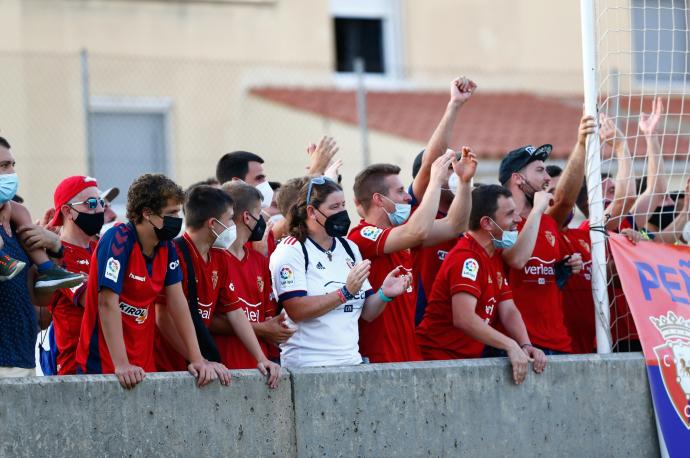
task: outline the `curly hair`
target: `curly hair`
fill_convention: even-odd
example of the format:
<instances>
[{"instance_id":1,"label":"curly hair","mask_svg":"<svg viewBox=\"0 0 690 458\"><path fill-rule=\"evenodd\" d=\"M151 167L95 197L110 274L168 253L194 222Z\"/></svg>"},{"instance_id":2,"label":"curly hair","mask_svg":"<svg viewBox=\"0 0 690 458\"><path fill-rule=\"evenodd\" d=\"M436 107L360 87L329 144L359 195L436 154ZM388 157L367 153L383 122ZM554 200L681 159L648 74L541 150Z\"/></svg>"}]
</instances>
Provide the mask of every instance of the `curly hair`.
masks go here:
<instances>
[{"instance_id":1,"label":"curly hair","mask_svg":"<svg viewBox=\"0 0 690 458\"><path fill-rule=\"evenodd\" d=\"M182 188L169 178L162 174L145 174L134 180L128 191L127 202L127 218L132 222L136 224L140 223L143 219L143 213L144 209L148 209L155 214L159 214L163 210L170 200L183 204L185 195Z\"/></svg>"},{"instance_id":2,"label":"curly hair","mask_svg":"<svg viewBox=\"0 0 690 458\"><path fill-rule=\"evenodd\" d=\"M295 203L289 209L289 233L303 243L308 236L307 217L307 202L306 202L310 181L308 180L300 190ZM342 187L333 181L327 181L322 185L313 184L309 205L318 208L327 199L329 195L335 192L342 191Z\"/></svg>"}]
</instances>

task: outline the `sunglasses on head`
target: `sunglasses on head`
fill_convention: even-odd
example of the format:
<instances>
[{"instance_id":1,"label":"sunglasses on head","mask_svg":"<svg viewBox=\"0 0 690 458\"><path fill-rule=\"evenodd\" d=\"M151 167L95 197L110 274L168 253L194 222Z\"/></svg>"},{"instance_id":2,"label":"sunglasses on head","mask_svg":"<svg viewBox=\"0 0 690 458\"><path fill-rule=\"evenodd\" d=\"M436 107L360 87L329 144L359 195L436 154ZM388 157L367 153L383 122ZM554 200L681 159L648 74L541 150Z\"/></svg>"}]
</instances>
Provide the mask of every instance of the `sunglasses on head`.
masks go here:
<instances>
[{"instance_id":1,"label":"sunglasses on head","mask_svg":"<svg viewBox=\"0 0 690 458\"><path fill-rule=\"evenodd\" d=\"M85 200L80 202L75 202L66 204L70 206L82 204L86 205L89 209L94 209L98 208L99 205L104 208L105 207L105 203L104 199L100 198L89 198Z\"/></svg>"},{"instance_id":2,"label":"sunglasses on head","mask_svg":"<svg viewBox=\"0 0 690 458\"><path fill-rule=\"evenodd\" d=\"M328 177L324 176L321 176L317 177L311 178L308 188L306 200L307 205L309 205L311 201L311 196L313 185L322 185L326 183L327 181L330 182L335 183L335 181Z\"/></svg>"}]
</instances>

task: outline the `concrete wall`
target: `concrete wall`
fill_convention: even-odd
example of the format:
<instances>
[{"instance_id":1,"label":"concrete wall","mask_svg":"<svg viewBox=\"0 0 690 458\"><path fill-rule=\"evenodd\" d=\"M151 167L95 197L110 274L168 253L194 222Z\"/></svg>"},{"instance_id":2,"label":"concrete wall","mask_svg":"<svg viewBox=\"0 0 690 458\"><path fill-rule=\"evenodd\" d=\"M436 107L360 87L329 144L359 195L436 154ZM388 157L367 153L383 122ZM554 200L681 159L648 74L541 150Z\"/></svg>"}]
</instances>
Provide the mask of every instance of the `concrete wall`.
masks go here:
<instances>
[{"instance_id":1,"label":"concrete wall","mask_svg":"<svg viewBox=\"0 0 690 458\"><path fill-rule=\"evenodd\" d=\"M118 457L188 456L203 457L242 456L295 456L293 411L289 378L285 375L279 388L270 392L257 371L238 371L230 387L222 387L218 383L198 390L189 374L147 374L147 379L133 391L124 391L113 376L78 376L0 380L0 429L1 433L0 456L53 457L111 456Z\"/></svg>"},{"instance_id":2,"label":"concrete wall","mask_svg":"<svg viewBox=\"0 0 690 458\"><path fill-rule=\"evenodd\" d=\"M566 456L643 457L659 455L650 396L641 354L601 355L551 357L545 375L530 374L523 386L512 385L507 360L499 359L356 366L351 368L320 368L297 370L284 377L279 390L269 391L254 371L238 371L231 387L211 386L200 390L193 387L192 377L182 374L152 374L132 392L124 392L112 376L102 376L0 380L0 427L3 435L0 456L162 456L473 456L482 457L525 456Z\"/></svg>"}]
</instances>

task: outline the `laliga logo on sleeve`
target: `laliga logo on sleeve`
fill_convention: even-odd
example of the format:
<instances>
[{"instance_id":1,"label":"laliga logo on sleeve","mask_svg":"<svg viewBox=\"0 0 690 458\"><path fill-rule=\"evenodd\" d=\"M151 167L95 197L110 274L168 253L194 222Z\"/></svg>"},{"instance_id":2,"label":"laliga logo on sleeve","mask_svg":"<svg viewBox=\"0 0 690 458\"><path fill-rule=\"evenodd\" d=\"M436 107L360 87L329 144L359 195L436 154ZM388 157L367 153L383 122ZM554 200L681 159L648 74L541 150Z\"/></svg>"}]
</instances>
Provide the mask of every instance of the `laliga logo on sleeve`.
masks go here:
<instances>
[{"instance_id":1,"label":"laliga logo on sleeve","mask_svg":"<svg viewBox=\"0 0 690 458\"><path fill-rule=\"evenodd\" d=\"M120 262L112 257L111 257L106 261L105 278L106 278L114 282L118 282L118 278L120 269Z\"/></svg>"},{"instance_id":2,"label":"laliga logo on sleeve","mask_svg":"<svg viewBox=\"0 0 690 458\"><path fill-rule=\"evenodd\" d=\"M461 274L462 278L467 278L473 281L476 281L477 276L479 268L478 262L474 258L469 258L465 260Z\"/></svg>"},{"instance_id":3,"label":"laliga logo on sleeve","mask_svg":"<svg viewBox=\"0 0 690 458\"><path fill-rule=\"evenodd\" d=\"M282 286L286 286L294 284L294 276L292 270L290 266L285 265L280 268L279 273L279 281Z\"/></svg>"},{"instance_id":4,"label":"laliga logo on sleeve","mask_svg":"<svg viewBox=\"0 0 690 458\"><path fill-rule=\"evenodd\" d=\"M362 228L360 232L362 236L363 237L370 240L375 241L377 240L380 235L383 231L383 230L377 227L372 226L368 226L363 228Z\"/></svg>"},{"instance_id":5,"label":"laliga logo on sleeve","mask_svg":"<svg viewBox=\"0 0 690 458\"><path fill-rule=\"evenodd\" d=\"M669 311L666 316L653 317L649 318L665 340L665 344L655 347L654 351L657 357L662 378L667 394L685 427L690 431L690 321L681 316L677 316L674 312Z\"/></svg>"}]
</instances>

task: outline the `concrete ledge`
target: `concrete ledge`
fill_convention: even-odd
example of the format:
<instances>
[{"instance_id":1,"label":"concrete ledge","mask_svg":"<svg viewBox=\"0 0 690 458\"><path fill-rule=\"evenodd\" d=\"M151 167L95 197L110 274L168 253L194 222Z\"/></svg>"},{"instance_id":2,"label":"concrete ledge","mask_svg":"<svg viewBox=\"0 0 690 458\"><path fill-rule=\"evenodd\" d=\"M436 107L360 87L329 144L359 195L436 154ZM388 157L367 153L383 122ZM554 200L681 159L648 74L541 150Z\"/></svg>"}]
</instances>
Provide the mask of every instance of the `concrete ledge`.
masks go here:
<instances>
[{"instance_id":1,"label":"concrete ledge","mask_svg":"<svg viewBox=\"0 0 690 458\"><path fill-rule=\"evenodd\" d=\"M296 452L290 381L288 375L284 375L279 389L269 391L258 371L234 371L232 385L225 387L215 384L199 389L194 384L194 379L187 373L147 374L146 380L132 391L123 390L114 376L41 377L18 379L0 379L0 430L2 434L1 456L53 457L58 456L133 456L137 457L170 456L220 457L235 456L294 456Z\"/></svg>"},{"instance_id":2,"label":"concrete ledge","mask_svg":"<svg viewBox=\"0 0 690 458\"><path fill-rule=\"evenodd\" d=\"M644 364L641 353L603 356L595 355L550 357L547 371L541 376L531 374L522 386L512 384L507 359L489 359L407 364L364 365L351 368L318 368L292 371L298 456L458 456L481 457L530 456L587 456L636 457L659 456L653 413Z\"/></svg>"},{"instance_id":3,"label":"concrete ledge","mask_svg":"<svg viewBox=\"0 0 690 458\"><path fill-rule=\"evenodd\" d=\"M0 379L0 456L135 456L255 457L274 456L466 456L473 457L538 456L637 457L660 456L644 363L641 354L599 355L550 357L545 375L530 374L523 386L512 385L507 359L492 359L402 364L376 364L351 367L301 369L285 375L278 390L269 390L257 371L236 371L230 388L216 384L199 390L187 373L148 374L146 380L133 391L122 390L114 376L41 377L20 379Z\"/></svg>"}]
</instances>

